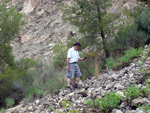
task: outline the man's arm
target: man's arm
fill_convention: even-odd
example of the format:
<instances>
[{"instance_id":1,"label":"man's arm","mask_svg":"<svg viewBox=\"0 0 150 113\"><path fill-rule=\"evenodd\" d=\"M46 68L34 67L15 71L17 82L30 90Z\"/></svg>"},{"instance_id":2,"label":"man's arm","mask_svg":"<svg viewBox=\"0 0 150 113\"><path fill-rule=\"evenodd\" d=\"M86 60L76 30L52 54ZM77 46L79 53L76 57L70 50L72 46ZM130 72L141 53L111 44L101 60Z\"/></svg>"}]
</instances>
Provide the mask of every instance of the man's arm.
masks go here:
<instances>
[{"instance_id":1,"label":"man's arm","mask_svg":"<svg viewBox=\"0 0 150 113\"><path fill-rule=\"evenodd\" d=\"M80 61L84 60L84 58L78 58L79 62Z\"/></svg>"},{"instance_id":2,"label":"man's arm","mask_svg":"<svg viewBox=\"0 0 150 113\"><path fill-rule=\"evenodd\" d=\"M67 63L66 70L69 70L69 62L70 58L67 58Z\"/></svg>"}]
</instances>

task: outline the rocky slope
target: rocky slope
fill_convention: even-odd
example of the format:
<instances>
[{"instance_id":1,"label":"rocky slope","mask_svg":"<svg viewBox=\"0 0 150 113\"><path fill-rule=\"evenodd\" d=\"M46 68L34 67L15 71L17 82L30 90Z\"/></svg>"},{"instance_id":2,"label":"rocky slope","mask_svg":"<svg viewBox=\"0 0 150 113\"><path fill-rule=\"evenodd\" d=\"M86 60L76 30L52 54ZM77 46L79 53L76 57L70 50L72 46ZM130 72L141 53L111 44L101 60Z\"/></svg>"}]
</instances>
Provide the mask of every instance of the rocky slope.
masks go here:
<instances>
[{"instance_id":1,"label":"rocky slope","mask_svg":"<svg viewBox=\"0 0 150 113\"><path fill-rule=\"evenodd\" d=\"M144 97L140 96L139 98L135 99L133 99L130 103L126 103L128 102L123 99L125 99L125 95L123 91L124 90L126 89L132 84L141 89L142 87L146 87L146 83L145 78L146 77L150 84L150 76L146 76L144 77L141 71L141 69L149 70L150 68L150 55L143 63L141 59L145 59L145 56L141 55L139 59L134 59L132 63L129 66L122 69L118 71L114 71L110 70L99 75L99 77L97 78L92 77L80 83L79 89L75 89L72 93L64 88L60 90L55 91L53 94L50 94L44 97L45 98L38 99L32 102L23 104L18 107L11 109L10 109L5 113L66 113L70 110L77 110L81 111L85 113L93 113L91 112L98 113L104 113L102 112L95 112L85 104L84 105L85 100L92 99L101 99L105 96L105 92L116 92L124 97L121 101L121 102L118 109L114 109L109 113L145 113L140 109L139 109L137 105L139 104L141 105L150 104L150 96ZM150 52L146 47L145 52L148 55ZM150 93L150 90L147 91ZM62 103L65 102L64 104Z\"/></svg>"},{"instance_id":2,"label":"rocky slope","mask_svg":"<svg viewBox=\"0 0 150 113\"><path fill-rule=\"evenodd\" d=\"M60 40L65 42L66 38L71 31L76 35L76 28L72 26L67 22L63 21L61 17L63 12L59 10L58 5L61 4L65 3L66 4L70 4L70 0L12 0L14 5L15 4L16 4L19 11L21 8L21 12L25 14L25 19L27 23L23 28L20 33L19 37L14 40L11 45L13 46L13 52L15 56L16 59L29 57L30 58L41 58L45 60L49 60L53 54L52 50L55 44ZM121 11L121 8L125 7L132 10L137 4L136 0L113 0L113 5L111 9L112 12L117 12Z\"/></svg>"}]
</instances>

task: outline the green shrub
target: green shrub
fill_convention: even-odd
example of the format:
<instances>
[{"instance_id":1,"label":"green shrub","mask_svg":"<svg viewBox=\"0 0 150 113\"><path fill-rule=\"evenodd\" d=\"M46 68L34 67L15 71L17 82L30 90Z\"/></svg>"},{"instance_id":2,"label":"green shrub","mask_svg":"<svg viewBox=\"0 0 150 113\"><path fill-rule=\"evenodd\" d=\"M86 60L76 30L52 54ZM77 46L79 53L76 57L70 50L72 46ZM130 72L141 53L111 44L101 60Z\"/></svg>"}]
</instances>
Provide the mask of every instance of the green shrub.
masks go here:
<instances>
[{"instance_id":1,"label":"green shrub","mask_svg":"<svg viewBox=\"0 0 150 113\"><path fill-rule=\"evenodd\" d=\"M89 107L91 108L95 108L94 103L94 101L90 99L85 101L84 100L84 104L85 104Z\"/></svg>"},{"instance_id":2,"label":"green shrub","mask_svg":"<svg viewBox=\"0 0 150 113\"><path fill-rule=\"evenodd\" d=\"M12 92L12 87L13 81L17 81L18 77L17 79L17 73L18 75L17 71L10 69L12 68L7 68L7 72L3 73L5 74L0 75L0 104L3 105L4 105L5 101L5 100L9 95L10 97L10 95Z\"/></svg>"},{"instance_id":3,"label":"green shrub","mask_svg":"<svg viewBox=\"0 0 150 113\"><path fill-rule=\"evenodd\" d=\"M25 59L23 58L15 62L17 66L17 68L20 72L26 70L27 70L35 66L36 62L34 60L27 58Z\"/></svg>"},{"instance_id":4,"label":"green shrub","mask_svg":"<svg viewBox=\"0 0 150 113\"><path fill-rule=\"evenodd\" d=\"M59 43L55 45L53 49L54 53L53 62L54 66L58 69L62 69L66 64L67 52L67 47L64 46L63 43L59 42Z\"/></svg>"},{"instance_id":5,"label":"green shrub","mask_svg":"<svg viewBox=\"0 0 150 113\"><path fill-rule=\"evenodd\" d=\"M12 50L12 49L9 45L5 44L0 44L0 63L1 61L0 66L0 74L1 74L6 71L6 70L8 66L14 69L15 67L14 56L11 54Z\"/></svg>"},{"instance_id":6,"label":"green shrub","mask_svg":"<svg viewBox=\"0 0 150 113\"><path fill-rule=\"evenodd\" d=\"M5 101L7 108L8 108L12 107L15 103L14 99L12 98L6 98Z\"/></svg>"},{"instance_id":7,"label":"green shrub","mask_svg":"<svg viewBox=\"0 0 150 113\"><path fill-rule=\"evenodd\" d=\"M146 104L148 105L145 105L142 107L139 108L145 112L143 113L149 113L150 111L150 105Z\"/></svg>"},{"instance_id":8,"label":"green shrub","mask_svg":"<svg viewBox=\"0 0 150 113\"><path fill-rule=\"evenodd\" d=\"M71 102L70 102L65 99L61 101L60 102L60 106L61 104L62 108L66 108L70 106L71 106Z\"/></svg>"},{"instance_id":9,"label":"green shrub","mask_svg":"<svg viewBox=\"0 0 150 113\"><path fill-rule=\"evenodd\" d=\"M77 110L69 110L69 112L67 113L83 113L81 111Z\"/></svg>"},{"instance_id":10,"label":"green shrub","mask_svg":"<svg viewBox=\"0 0 150 113\"><path fill-rule=\"evenodd\" d=\"M91 59L87 59L84 61L80 61L82 62L78 61L80 62L78 63L82 74L83 76L82 75L81 79L85 79L89 77L94 76L95 70L95 65L93 64L93 60Z\"/></svg>"},{"instance_id":11,"label":"green shrub","mask_svg":"<svg viewBox=\"0 0 150 113\"><path fill-rule=\"evenodd\" d=\"M129 102L134 99L138 98L140 95L140 89L138 87L134 87L132 84L130 87L125 90L124 89L124 93L126 97L126 98Z\"/></svg>"},{"instance_id":12,"label":"green shrub","mask_svg":"<svg viewBox=\"0 0 150 113\"><path fill-rule=\"evenodd\" d=\"M0 112L5 112L7 110L4 108L0 108Z\"/></svg>"},{"instance_id":13,"label":"green shrub","mask_svg":"<svg viewBox=\"0 0 150 113\"><path fill-rule=\"evenodd\" d=\"M88 100L84 102L85 105L89 105L87 106L89 107L96 110L100 112L101 111L99 110L104 111L107 113L111 110L119 107L120 101L120 99L123 97L121 95L117 94L114 92L112 94L110 93L105 93L105 97L101 99L97 99L93 101L94 100Z\"/></svg>"},{"instance_id":14,"label":"green shrub","mask_svg":"<svg viewBox=\"0 0 150 113\"><path fill-rule=\"evenodd\" d=\"M141 55L142 51L141 47L139 50L133 48L131 49L130 49L126 51L125 50L125 55L119 58L118 57L118 61L122 62L123 63L130 63L132 60L140 55Z\"/></svg>"},{"instance_id":15,"label":"green shrub","mask_svg":"<svg viewBox=\"0 0 150 113\"><path fill-rule=\"evenodd\" d=\"M106 66L110 69L115 69L116 68L118 64L115 62L113 58L109 58L107 59L106 60Z\"/></svg>"},{"instance_id":16,"label":"green shrub","mask_svg":"<svg viewBox=\"0 0 150 113\"><path fill-rule=\"evenodd\" d=\"M112 93L106 93L104 98L100 100L99 105L101 110L107 111L105 112L108 113L108 111L112 110L113 109L118 108L120 103L120 99L123 97L121 96L118 94L117 95L114 91L114 93L110 94Z\"/></svg>"}]
</instances>

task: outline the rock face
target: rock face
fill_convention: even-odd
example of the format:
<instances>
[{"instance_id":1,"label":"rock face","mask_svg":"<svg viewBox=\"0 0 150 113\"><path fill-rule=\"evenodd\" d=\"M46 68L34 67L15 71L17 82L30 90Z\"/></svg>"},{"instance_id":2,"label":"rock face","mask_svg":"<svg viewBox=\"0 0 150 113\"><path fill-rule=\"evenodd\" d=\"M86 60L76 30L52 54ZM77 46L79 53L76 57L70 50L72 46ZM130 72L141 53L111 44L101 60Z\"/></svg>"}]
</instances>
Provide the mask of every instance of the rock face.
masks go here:
<instances>
[{"instance_id":1,"label":"rock face","mask_svg":"<svg viewBox=\"0 0 150 113\"><path fill-rule=\"evenodd\" d=\"M70 26L68 23L64 22L61 18L62 14L61 10L59 10L58 2L54 0L44 0L37 2L39 4L37 5L36 6L36 2L32 1L28 0L30 1L26 1L23 6L24 6L21 12L23 12L25 15L26 13L25 20L27 23L20 33L20 37L16 38L12 43L13 48L13 52L15 56L16 59L29 57L30 58L41 58L45 60L49 60L52 55L53 55L53 51L52 50L54 46L59 40L64 41L65 41L69 33L69 32L73 31L74 33L75 29L75 28ZM35 5L32 4L34 4L35 2Z\"/></svg>"},{"instance_id":2,"label":"rock face","mask_svg":"<svg viewBox=\"0 0 150 113\"><path fill-rule=\"evenodd\" d=\"M11 113L9 112L16 113L49 113L49 112L53 113L57 113L57 111L65 113L69 111L70 110L75 110L84 111L84 113L91 113L90 109L85 106L84 101L90 99L100 99L104 97L105 96L105 92L116 92L124 97L121 102L118 108L119 109L114 109L109 113L145 113L140 109L139 109L137 105L141 105L150 104L150 98L148 97L144 97L143 99L142 95L140 98L133 99L130 104L126 101L124 101L125 95L123 91L125 89L126 89L132 84L136 86L140 89L143 87L146 87L146 83L145 79L144 82L139 82L139 80L142 80L143 76L141 72L142 68L146 69L150 69L150 57L144 62L139 66L139 62L140 63L143 57L142 55L139 59L135 59L129 66L122 69L118 71L114 71L110 70L102 74L100 74L98 78L93 77L79 83L79 88L74 90L73 92L64 88L54 92L55 93L45 96L44 98L38 99L34 101L29 103L25 103L17 108L8 111L5 113ZM148 78L146 79L150 79L149 75Z\"/></svg>"},{"instance_id":3,"label":"rock face","mask_svg":"<svg viewBox=\"0 0 150 113\"><path fill-rule=\"evenodd\" d=\"M49 60L53 54L53 48L56 43L60 40L64 42L66 41L66 38L70 32L75 33L75 38L77 29L69 24L69 23L62 20L61 15L62 17L62 12L59 8L59 4L70 4L70 0L12 0L13 4L16 4L18 10L25 14L25 20L27 23L23 28L20 33L20 36L13 41L11 45L13 46L13 53L16 59L25 58L27 57L32 58L41 58L44 60ZM122 7L127 7L125 8L132 9L137 5L136 0L113 0L113 5L110 11L115 12L119 12Z\"/></svg>"}]
</instances>

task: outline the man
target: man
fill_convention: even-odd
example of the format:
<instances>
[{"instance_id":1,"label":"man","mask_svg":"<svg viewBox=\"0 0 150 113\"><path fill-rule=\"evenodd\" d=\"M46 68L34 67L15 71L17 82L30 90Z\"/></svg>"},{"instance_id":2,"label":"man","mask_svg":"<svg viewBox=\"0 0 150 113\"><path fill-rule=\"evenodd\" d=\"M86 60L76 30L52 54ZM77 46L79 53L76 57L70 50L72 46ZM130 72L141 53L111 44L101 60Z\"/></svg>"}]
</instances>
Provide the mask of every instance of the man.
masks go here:
<instances>
[{"instance_id":1,"label":"man","mask_svg":"<svg viewBox=\"0 0 150 113\"><path fill-rule=\"evenodd\" d=\"M67 59L67 64L66 68L67 72L67 88L69 88L72 92L72 89L70 85L71 79L72 78L76 77L76 79L75 83L74 88L78 88L78 83L80 79L80 78L82 75L79 67L77 63L79 59L80 61L84 60L84 58L80 58L79 55L78 51L81 46L82 45L78 42L76 42L73 47L68 50Z\"/></svg>"}]
</instances>

